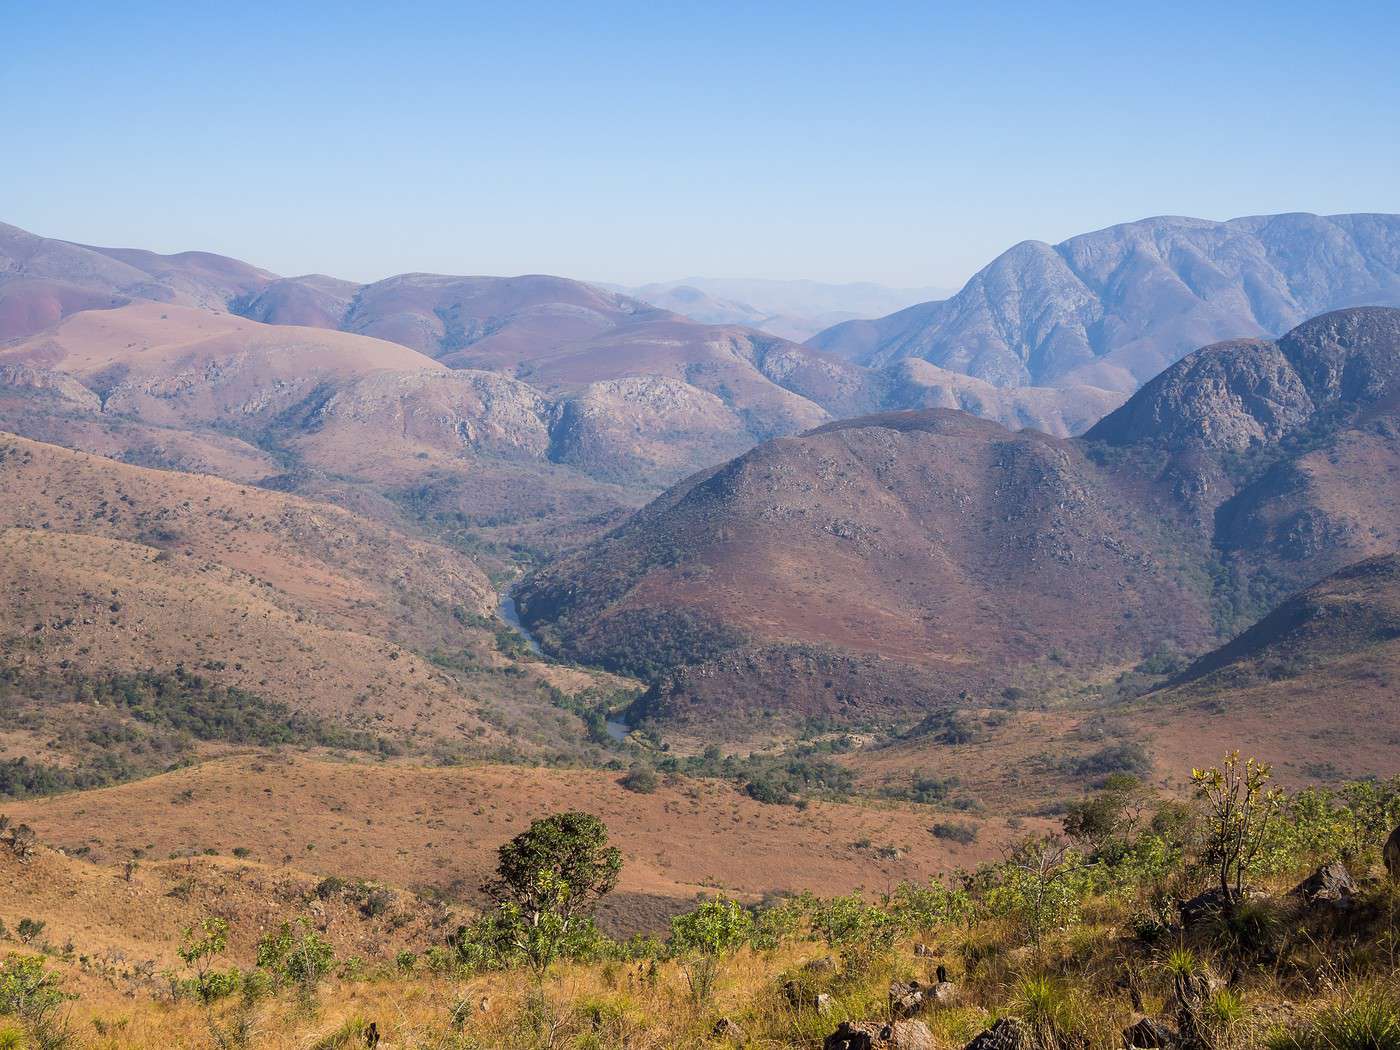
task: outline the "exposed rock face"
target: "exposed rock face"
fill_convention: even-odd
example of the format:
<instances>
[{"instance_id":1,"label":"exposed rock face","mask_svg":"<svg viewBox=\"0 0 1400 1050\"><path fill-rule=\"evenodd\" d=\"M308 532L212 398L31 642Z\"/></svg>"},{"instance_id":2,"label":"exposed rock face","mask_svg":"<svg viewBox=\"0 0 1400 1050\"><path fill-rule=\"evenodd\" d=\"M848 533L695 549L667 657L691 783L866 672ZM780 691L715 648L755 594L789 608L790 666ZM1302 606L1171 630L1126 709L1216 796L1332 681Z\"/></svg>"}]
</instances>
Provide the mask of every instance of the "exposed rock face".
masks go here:
<instances>
[{"instance_id":1,"label":"exposed rock face","mask_svg":"<svg viewBox=\"0 0 1400 1050\"><path fill-rule=\"evenodd\" d=\"M872 1050L876 1048L888 1048L892 1050L934 1050L935 1044L931 1032L926 1024L920 1021L904 1020L887 1024L873 1021L844 1021L823 1043L824 1050Z\"/></svg>"},{"instance_id":2,"label":"exposed rock face","mask_svg":"<svg viewBox=\"0 0 1400 1050\"><path fill-rule=\"evenodd\" d=\"M1292 895L1301 898L1308 906L1319 906L1343 909L1350 907L1356 887L1347 868L1338 860L1322 866L1291 891Z\"/></svg>"},{"instance_id":3,"label":"exposed rock face","mask_svg":"<svg viewBox=\"0 0 1400 1050\"><path fill-rule=\"evenodd\" d=\"M1033 1042L1031 1031L1024 1023L1015 1018L1002 1018L994 1023L990 1028L983 1031L967 1044L965 1050L1029 1050Z\"/></svg>"},{"instance_id":4,"label":"exposed rock face","mask_svg":"<svg viewBox=\"0 0 1400 1050\"><path fill-rule=\"evenodd\" d=\"M554 405L524 383L497 373L469 370L419 371L411 372L373 372L340 391L321 405L309 425L375 433L381 432L446 449L468 447L475 450L543 457L548 452Z\"/></svg>"},{"instance_id":5,"label":"exposed rock face","mask_svg":"<svg viewBox=\"0 0 1400 1050\"><path fill-rule=\"evenodd\" d=\"M1255 340L1213 345L1198 350L1148 383L1136 396L1087 432L1087 439L1116 445L1149 444L1173 450L1198 445L1212 450L1236 452L1278 441L1312 423L1318 414L1341 407L1353 413L1365 412L1395 396L1400 375L1400 310L1358 309L1326 315L1299 326L1276 343Z\"/></svg>"},{"instance_id":6,"label":"exposed rock face","mask_svg":"<svg viewBox=\"0 0 1400 1050\"><path fill-rule=\"evenodd\" d=\"M1222 339L1278 335L1310 316L1352 305L1400 305L1400 215L1288 215L1243 218L1224 222L1164 216L1116 226L1054 245L1023 241L992 262L949 300L919 305L873 322L850 322L817 334L809 343L870 365L914 356L1004 386L1084 384L1129 392L1194 347Z\"/></svg>"}]
</instances>

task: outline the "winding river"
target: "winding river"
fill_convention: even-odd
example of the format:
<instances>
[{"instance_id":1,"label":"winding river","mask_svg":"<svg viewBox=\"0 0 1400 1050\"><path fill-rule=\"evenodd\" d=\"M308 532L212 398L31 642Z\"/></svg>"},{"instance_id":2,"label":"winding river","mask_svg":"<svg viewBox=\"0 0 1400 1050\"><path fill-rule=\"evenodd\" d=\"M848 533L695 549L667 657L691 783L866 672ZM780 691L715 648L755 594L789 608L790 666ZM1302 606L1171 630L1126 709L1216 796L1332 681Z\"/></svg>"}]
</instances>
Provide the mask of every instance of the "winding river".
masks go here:
<instances>
[{"instance_id":1,"label":"winding river","mask_svg":"<svg viewBox=\"0 0 1400 1050\"><path fill-rule=\"evenodd\" d=\"M533 653L543 655L542 650L536 638L522 622L513 595L508 591L501 594L498 606L498 615L500 619L517 631L522 636ZM619 742L624 741L630 731L630 726L622 720L609 719L605 723L607 733L614 740Z\"/></svg>"}]
</instances>

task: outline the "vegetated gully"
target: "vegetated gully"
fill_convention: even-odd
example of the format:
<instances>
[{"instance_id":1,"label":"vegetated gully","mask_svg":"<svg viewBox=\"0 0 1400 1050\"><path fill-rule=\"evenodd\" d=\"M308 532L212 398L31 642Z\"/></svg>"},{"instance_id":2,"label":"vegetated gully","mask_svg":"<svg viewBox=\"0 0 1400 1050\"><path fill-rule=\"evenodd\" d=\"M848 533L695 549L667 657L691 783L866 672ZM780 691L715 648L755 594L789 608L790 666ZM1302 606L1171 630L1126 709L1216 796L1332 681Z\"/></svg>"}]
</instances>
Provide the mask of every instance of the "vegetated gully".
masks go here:
<instances>
[{"instance_id":1,"label":"vegetated gully","mask_svg":"<svg viewBox=\"0 0 1400 1050\"><path fill-rule=\"evenodd\" d=\"M536 638L522 622L512 593L508 590L500 595L498 607L498 616L522 636L533 653L543 656L543 652ZM611 719L606 721L606 730L614 740L623 741L631 729L625 721Z\"/></svg>"}]
</instances>

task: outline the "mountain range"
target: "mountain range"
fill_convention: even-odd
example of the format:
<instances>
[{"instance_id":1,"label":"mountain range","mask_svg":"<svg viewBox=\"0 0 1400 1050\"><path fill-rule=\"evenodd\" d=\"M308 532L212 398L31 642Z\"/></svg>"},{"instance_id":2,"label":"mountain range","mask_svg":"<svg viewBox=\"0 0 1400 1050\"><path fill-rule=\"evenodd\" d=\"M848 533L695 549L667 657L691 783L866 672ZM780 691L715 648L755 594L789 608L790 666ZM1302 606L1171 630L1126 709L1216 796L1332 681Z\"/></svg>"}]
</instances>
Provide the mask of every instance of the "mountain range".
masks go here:
<instances>
[{"instance_id":1,"label":"mountain range","mask_svg":"<svg viewBox=\"0 0 1400 1050\"><path fill-rule=\"evenodd\" d=\"M1321 216L1301 213L1241 218L1220 222L1181 217L1151 218L1077 236L1056 245L1027 240L1012 247L971 278L964 288L947 300L923 303L875 320L848 321L815 335L808 344L868 366L914 357L1006 387L1083 385L1129 393L1197 346L1234 337L1275 337L1314 315L1355 305L1400 305L1400 216L1383 214Z\"/></svg>"},{"instance_id":2,"label":"mountain range","mask_svg":"<svg viewBox=\"0 0 1400 1050\"><path fill-rule=\"evenodd\" d=\"M1397 550L1397 312L1380 307L1329 312L1271 341L1252 334L1325 297L1386 299L1392 284L1385 248L1394 217L1280 217L1220 224L1157 219L1070 241L1050 253L1084 272L1119 258L1112 324L1086 323L1084 333L1132 330L1181 342L1167 300L1186 333L1207 322L1232 337L1183 357L1136 391L1072 384L1055 353L1026 352L1038 373L974 375L903 350L835 353L738 323L706 324L626 294L554 276L464 277L409 273L364 286L324 276L284 277L217 255L94 248L0 228L0 422L17 456L49 465L5 478L14 505L35 508L7 524L10 582L29 596L8 628L17 640L26 618L83 636L72 644L11 646L10 658L38 671L247 662L172 624L219 619L297 623L279 675L220 672L232 684L296 703L296 683L342 647L378 685L351 711L333 674L308 702L318 714L423 740L468 725L481 746L505 746L505 716L453 713L443 667L422 663L425 652L487 644L494 591L526 565L537 568L516 594L523 617L552 654L599 671L543 664L501 696L510 711L536 711L540 690L640 680L648 690L630 713L668 732L783 733L805 724L888 725L1116 673L1165 651L1199 656L1349 563ZM333 530L352 565L374 565L373 549L422 547L416 561L346 578L347 564L309 562L272 534L240 562L234 522L254 536L305 514ZM1057 278L1036 286L1023 268L1017 293L995 297L1003 320L1038 296L1044 317L1062 317L1074 298ZM216 566L224 611L206 610L162 552ZM112 580L134 621L107 615L86 579ZM947 303L991 295L1015 248ZM185 508L176 526L142 511L126 527L130 502ZM239 493L205 501L197 475L215 475ZM353 608L324 608L317 587L357 594ZM453 580L454 603L424 576ZM1125 361L1126 342L1094 359ZM1248 324L1226 307L1249 301ZM1183 274L1202 295L1181 298Z\"/></svg>"}]
</instances>

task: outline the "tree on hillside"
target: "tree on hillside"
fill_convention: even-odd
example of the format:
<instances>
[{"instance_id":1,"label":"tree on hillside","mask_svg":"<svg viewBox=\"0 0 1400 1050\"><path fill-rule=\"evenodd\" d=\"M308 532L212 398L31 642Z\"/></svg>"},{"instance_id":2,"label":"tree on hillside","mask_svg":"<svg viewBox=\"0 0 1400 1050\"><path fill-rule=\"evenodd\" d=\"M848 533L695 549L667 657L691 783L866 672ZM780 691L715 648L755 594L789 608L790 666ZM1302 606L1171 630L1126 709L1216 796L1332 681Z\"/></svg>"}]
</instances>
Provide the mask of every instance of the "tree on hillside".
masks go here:
<instances>
[{"instance_id":1,"label":"tree on hillside","mask_svg":"<svg viewBox=\"0 0 1400 1050\"><path fill-rule=\"evenodd\" d=\"M1241 762L1239 751L1226 754L1222 766L1203 770L1193 769L1191 779L1198 798L1207 804L1209 822L1205 858L1217 872L1221 892L1227 902L1234 902L1243 896L1246 875L1265 841L1272 821L1283 804L1285 794L1280 790L1266 787L1271 778L1271 766L1251 757Z\"/></svg>"},{"instance_id":2,"label":"tree on hillside","mask_svg":"<svg viewBox=\"0 0 1400 1050\"><path fill-rule=\"evenodd\" d=\"M537 820L525 831L498 849L497 875L481 889L499 904L513 903L530 912L547 904L566 917L590 914L599 900L616 886L622 864L620 852L607 844L607 828L597 817L573 810ZM542 874L553 877L542 881Z\"/></svg>"},{"instance_id":3,"label":"tree on hillside","mask_svg":"<svg viewBox=\"0 0 1400 1050\"><path fill-rule=\"evenodd\" d=\"M464 958L479 956L497 960L510 955L522 956L540 979L558 956L585 956L600 938L590 916L598 901L616 886L622 864L620 852L607 844L607 829L598 818L579 812L565 812L540 819L498 851L497 876L482 888L498 905L494 911L459 931L457 949Z\"/></svg>"}]
</instances>

